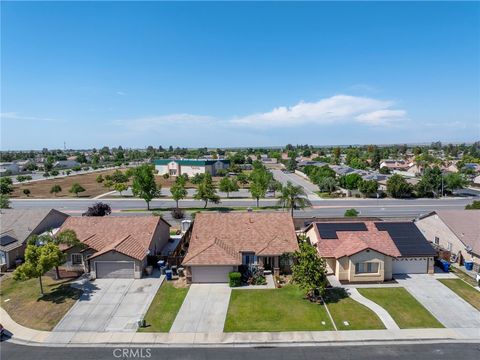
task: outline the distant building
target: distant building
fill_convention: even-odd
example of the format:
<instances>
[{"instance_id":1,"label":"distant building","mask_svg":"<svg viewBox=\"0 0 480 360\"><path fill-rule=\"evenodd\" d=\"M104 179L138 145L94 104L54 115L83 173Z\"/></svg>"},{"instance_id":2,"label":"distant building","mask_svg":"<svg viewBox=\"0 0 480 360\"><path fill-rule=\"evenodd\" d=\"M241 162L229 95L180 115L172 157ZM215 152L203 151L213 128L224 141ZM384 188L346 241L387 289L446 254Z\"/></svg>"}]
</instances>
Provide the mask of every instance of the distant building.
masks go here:
<instances>
[{"instance_id":1,"label":"distant building","mask_svg":"<svg viewBox=\"0 0 480 360\"><path fill-rule=\"evenodd\" d=\"M212 160L183 159L182 159L158 159L152 161L159 175L167 174L173 176L184 175L193 176L200 174L208 173L213 176L217 174L219 170L224 170L228 169L231 161L222 159Z\"/></svg>"},{"instance_id":2,"label":"distant building","mask_svg":"<svg viewBox=\"0 0 480 360\"><path fill-rule=\"evenodd\" d=\"M392 160L386 159L388 160L383 160L380 164L380 168L387 168L391 170L406 170L411 166L404 160Z\"/></svg>"},{"instance_id":3,"label":"distant building","mask_svg":"<svg viewBox=\"0 0 480 360\"><path fill-rule=\"evenodd\" d=\"M0 176L4 176L13 175L19 174L20 170L20 168L18 164L11 162L2 162L4 163L0 163Z\"/></svg>"},{"instance_id":4,"label":"distant building","mask_svg":"<svg viewBox=\"0 0 480 360\"><path fill-rule=\"evenodd\" d=\"M75 167L80 165L80 163L74 160L58 160L60 161L56 161L53 165L54 168L59 169L66 169Z\"/></svg>"}]
</instances>

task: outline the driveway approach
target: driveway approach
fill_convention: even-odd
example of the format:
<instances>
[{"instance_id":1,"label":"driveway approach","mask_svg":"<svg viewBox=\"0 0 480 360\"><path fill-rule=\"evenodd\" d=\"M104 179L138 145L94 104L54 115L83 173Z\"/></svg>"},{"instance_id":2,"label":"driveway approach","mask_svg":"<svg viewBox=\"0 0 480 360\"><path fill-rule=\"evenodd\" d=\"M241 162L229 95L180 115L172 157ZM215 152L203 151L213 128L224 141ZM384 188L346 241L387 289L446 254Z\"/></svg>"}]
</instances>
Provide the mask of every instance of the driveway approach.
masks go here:
<instances>
[{"instance_id":1,"label":"driveway approach","mask_svg":"<svg viewBox=\"0 0 480 360\"><path fill-rule=\"evenodd\" d=\"M175 333L222 333L227 313L231 291L230 287L226 284L192 284L172 326L170 332Z\"/></svg>"},{"instance_id":2,"label":"driveway approach","mask_svg":"<svg viewBox=\"0 0 480 360\"><path fill-rule=\"evenodd\" d=\"M86 281L83 286L85 292L54 329L54 332L62 332L93 331L99 332L108 331L118 331L135 332L137 329L137 323L139 319L143 318L150 305L165 276L154 276L152 277L137 279L98 279L92 282Z\"/></svg>"},{"instance_id":3,"label":"driveway approach","mask_svg":"<svg viewBox=\"0 0 480 360\"><path fill-rule=\"evenodd\" d=\"M405 287L409 292L447 328L480 328L480 312L436 279L430 275L422 274L411 274L402 276L395 276L395 280L401 285Z\"/></svg>"}]
</instances>

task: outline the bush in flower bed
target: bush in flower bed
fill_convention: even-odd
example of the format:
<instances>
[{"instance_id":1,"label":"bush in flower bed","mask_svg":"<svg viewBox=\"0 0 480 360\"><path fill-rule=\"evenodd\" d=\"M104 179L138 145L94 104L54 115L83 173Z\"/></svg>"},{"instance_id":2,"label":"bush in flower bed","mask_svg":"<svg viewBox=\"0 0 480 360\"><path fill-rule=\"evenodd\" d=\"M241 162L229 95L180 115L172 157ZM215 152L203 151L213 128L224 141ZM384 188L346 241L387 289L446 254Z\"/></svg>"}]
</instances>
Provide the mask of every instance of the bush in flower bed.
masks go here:
<instances>
[{"instance_id":1,"label":"bush in flower bed","mask_svg":"<svg viewBox=\"0 0 480 360\"><path fill-rule=\"evenodd\" d=\"M242 283L241 280L242 277L240 272L230 272L229 275L229 286L232 287L237 287L241 286Z\"/></svg>"}]
</instances>

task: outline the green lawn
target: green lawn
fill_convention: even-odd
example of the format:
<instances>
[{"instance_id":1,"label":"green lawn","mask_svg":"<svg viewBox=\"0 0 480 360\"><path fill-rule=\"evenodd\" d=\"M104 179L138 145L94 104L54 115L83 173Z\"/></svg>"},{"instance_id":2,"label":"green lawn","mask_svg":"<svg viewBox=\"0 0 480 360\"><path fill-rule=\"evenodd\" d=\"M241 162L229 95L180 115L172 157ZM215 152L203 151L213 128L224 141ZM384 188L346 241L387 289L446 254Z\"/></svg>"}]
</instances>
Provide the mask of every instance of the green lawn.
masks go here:
<instances>
[{"instance_id":1,"label":"green lawn","mask_svg":"<svg viewBox=\"0 0 480 360\"><path fill-rule=\"evenodd\" d=\"M468 284L463 281L459 279L442 279L438 280L448 287L458 295L477 309L480 310L480 292Z\"/></svg>"},{"instance_id":2,"label":"green lawn","mask_svg":"<svg viewBox=\"0 0 480 360\"><path fill-rule=\"evenodd\" d=\"M139 332L168 332L170 329L181 306L188 291L188 288L175 288L172 283L164 282L155 296L149 308L145 317L147 327L143 328L139 328Z\"/></svg>"},{"instance_id":3,"label":"green lawn","mask_svg":"<svg viewBox=\"0 0 480 360\"><path fill-rule=\"evenodd\" d=\"M68 280L63 280L57 281L48 276L42 277L45 296L40 297L39 279L32 279L24 281L17 281L12 278L5 279L1 283L0 289L1 307L5 309L14 321L27 327L39 330L52 330L65 314L81 295L81 290L72 288Z\"/></svg>"},{"instance_id":4,"label":"green lawn","mask_svg":"<svg viewBox=\"0 0 480 360\"><path fill-rule=\"evenodd\" d=\"M226 320L224 330L225 332L258 331L293 331L334 330L324 306L312 303L303 298L304 294L298 287L292 285L288 285L280 289L252 290L233 290L231 296Z\"/></svg>"},{"instance_id":5,"label":"green lawn","mask_svg":"<svg viewBox=\"0 0 480 360\"><path fill-rule=\"evenodd\" d=\"M468 274L467 274L463 271L454 267L455 266L451 266L451 270L456 276L473 286L474 286L478 285L475 279L473 278Z\"/></svg>"},{"instance_id":6,"label":"green lawn","mask_svg":"<svg viewBox=\"0 0 480 360\"><path fill-rule=\"evenodd\" d=\"M348 296L343 289L328 289L324 297L335 324L338 330L359 330L363 329L367 330L378 329L385 329L385 326L376 314L365 306L350 298ZM345 325L343 321L347 321L349 325Z\"/></svg>"},{"instance_id":7,"label":"green lawn","mask_svg":"<svg viewBox=\"0 0 480 360\"><path fill-rule=\"evenodd\" d=\"M440 328L444 326L427 310L406 290L400 287L393 288L367 288L357 289L361 294L384 308L393 318L400 328Z\"/></svg>"}]
</instances>

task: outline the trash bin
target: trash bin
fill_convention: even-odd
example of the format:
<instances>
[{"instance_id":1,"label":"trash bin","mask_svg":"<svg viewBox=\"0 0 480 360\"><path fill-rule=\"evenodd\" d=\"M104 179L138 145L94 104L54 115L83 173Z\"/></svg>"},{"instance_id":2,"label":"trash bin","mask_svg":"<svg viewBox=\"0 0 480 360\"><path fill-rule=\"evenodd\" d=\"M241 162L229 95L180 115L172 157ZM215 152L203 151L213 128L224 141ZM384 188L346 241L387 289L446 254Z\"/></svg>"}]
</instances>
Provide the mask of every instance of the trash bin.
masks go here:
<instances>
[{"instance_id":1,"label":"trash bin","mask_svg":"<svg viewBox=\"0 0 480 360\"><path fill-rule=\"evenodd\" d=\"M163 266L165 266L165 261L163 260L159 260L157 263L158 267L161 268Z\"/></svg>"},{"instance_id":2,"label":"trash bin","mask_svg":"<svg viewBox=\"0 0 480 360\"><path fill-rule=\"evenodd\" d=\"M166 278L167 280L171 280L173 279L173 275L172 270L166 270L165 272Z\"/></svg>"},{"instance_id":3,"label":"trash bin","mask_svg":"<svg viewBox=\"0 0 480 360\"><path fill-rule=\"evenodd\" d=\"M165 267L164 265L160 267L160 269L161 275L165 275L165 272L167 268L166 269L166 265Z\"/></svg>"},{"instance_id":4,"label":"trash bin","mask_svg":"<svg viewBox=\"0 0 480 360\"><path fill-rule=\"evenodd\" d=\"M440 259L440 266L444 272L449 272L450 263L447 261L442 259L441 261Z\"/></svg>"},{"instance_id":5,"label":"trash bin","mask_svg":"<svg viewBox=\"0 0 480 360\"><path fill-rule=\"evenodd\" d=\"M466 270L472 271L473 269L473 261L464 261L464 265Z\"/></svg>"}]
</instances>

